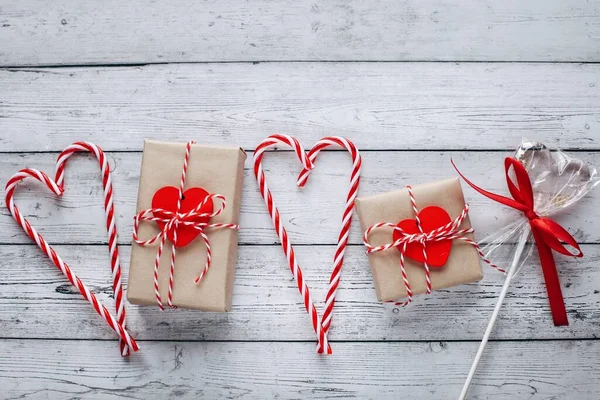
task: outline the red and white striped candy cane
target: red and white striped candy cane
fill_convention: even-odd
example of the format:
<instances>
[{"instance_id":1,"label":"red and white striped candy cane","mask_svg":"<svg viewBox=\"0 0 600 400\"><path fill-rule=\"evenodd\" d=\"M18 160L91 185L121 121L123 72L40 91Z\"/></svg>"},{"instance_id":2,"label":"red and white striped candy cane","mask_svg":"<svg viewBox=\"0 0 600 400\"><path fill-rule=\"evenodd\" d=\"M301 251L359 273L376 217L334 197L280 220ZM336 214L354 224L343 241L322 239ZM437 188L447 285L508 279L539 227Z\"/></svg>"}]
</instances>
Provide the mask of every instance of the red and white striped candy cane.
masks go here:
<instances>
[{"instance_id":1,"label":"red and white striped candy cane","mask_svg":"<svg viewBox=\"0 0 600 400\"><path fill-rule=\"evenodd\" d=\"M111 328L119 335L121 353L124 357L130 354L130 349L136 351L140 349L125 327L126 314L121 279L121 271L118 252L113 200L112 196L113 192L109 164L102 150L97 146L88 142L76 142L62 151L57 160L55 180L50 179L46 174L38 170L29 168L21 170L10 178L6 185L6 204L12 215L28 235L52 261L55 265L79 291L86 300L90 302L98 314L102 316ZM60 196L64 193L64 170L68 159L73 153L81 151L87 151L94 154L98 160L101 168L104 192L104 207L106 216L113 285L117 316L116 320L97 298L73 272L56 252L30 224L23 216L14 203L14 192L18 183L28 177L33 177L46 185L55 195Z\"/></svg>"},{"instance_id":2,"label":"red and white striped candy cane","mask_svg":"<svg viewBox=\"0 0 600 400\"><path fill-rule=\"evenodd\" d=\"M325 331L328 332L331 322L336 295L340 280L345 251L348 241L354 206L358 191L362 161L360 154L354 143L342 137L325 137L315 144L308 154L309 159L314 164L318 155L322 149L331 146L338 146L344 148L350 153L352 160L352 170L350 178L350 188L347 196L345 208L342 217L342 227L339 234L337 246L334 258L334 267L330 279L330 283L325 302L325 310L322 317L322 324ZM312 170L306 168L301 171L297 183L298 187L304 187Z\"/></svg>"},{"instance_id":3,"label":"red and white striped candy cane","mask_svg":"<svg viewBox=\"0 0 600 400\"><path fill-rule=\"evenodd\" d=\"M293 137L286 135L272 135L259 144L254 153L254 172L262 195L265 200L268 210L282 244L283 249L288 261L290 269L297 283L299 291L303 297L306 311L310 314L314 329L318 339L317 352L331 354L331 348L328 342L327 333L330 326L336 291L338 287L345 249L347 242L354 202L358 187L361 164L361 158L355 146L346 139L338 137L326 137L319 141L307 155L299 142ZM281 220L279 211L274 204L271 192L268 188L262 167L262 158L265 151L269 148L279 144L286 145L292 148L295 152L303 166L297 181L299 188L304 186L310 173L314 167L314 162L322 149L332 145L336 145L347 149L353 157L353 170L351 176L351 185L342 219L342 227L338 239L338 245L334 259L335 266L331 276L329 288L326 298L326 307L323 320L321 319L311 298L309 289L304 280L301 268L298 264L293 247Z\"/></svg>"}]
</instances>

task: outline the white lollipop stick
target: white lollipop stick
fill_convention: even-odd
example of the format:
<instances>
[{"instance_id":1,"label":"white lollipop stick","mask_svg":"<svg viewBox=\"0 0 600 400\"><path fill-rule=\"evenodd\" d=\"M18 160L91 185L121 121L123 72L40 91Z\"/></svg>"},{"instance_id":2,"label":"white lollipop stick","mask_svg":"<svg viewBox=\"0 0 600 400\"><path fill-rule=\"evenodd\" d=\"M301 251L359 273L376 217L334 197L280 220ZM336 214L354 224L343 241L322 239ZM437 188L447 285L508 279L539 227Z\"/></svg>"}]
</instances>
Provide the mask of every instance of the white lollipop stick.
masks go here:
<instances>
[{"instance_id":1,"label":"white lollipop stick","mask_svg":"<svg viewBox=\"0 0 600 400\"><path fill-rule=\"evenodd\" d=\"M492 331L511 282L513 278L526 244L530 231L530 226L527 224L521 234L513 260L507 272L506 278L494 310L486 329L484 336L481 342L470 370L460 395L459 400L464 400L466 396L488 340Z\"/></svg>"}]
</instances>

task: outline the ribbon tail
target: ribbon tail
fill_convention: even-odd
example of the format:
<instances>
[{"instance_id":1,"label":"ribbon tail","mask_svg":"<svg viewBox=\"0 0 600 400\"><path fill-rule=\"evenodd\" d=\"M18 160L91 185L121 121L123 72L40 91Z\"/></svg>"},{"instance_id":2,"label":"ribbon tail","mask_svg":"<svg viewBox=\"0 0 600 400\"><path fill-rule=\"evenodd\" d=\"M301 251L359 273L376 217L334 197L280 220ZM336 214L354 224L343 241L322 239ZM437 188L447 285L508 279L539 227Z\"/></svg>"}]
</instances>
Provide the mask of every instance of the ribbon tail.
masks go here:
<instances>
[{"instance_id":1,"label":"ribbon tail","mask_svg":"<svg viewBox=\"0 0 600 400\"><path fill-rule=\"evenodd\" d=\"M525 205L513 199L490 192L483 189L479 187L465 177L458 169L453 160L450 160L453 166L461 178L470 186L479 193L495 201L513 208L523 212L530 210Z\"/></svg>"},{"instance_id":2,"label":"ribbon tail","mask_svg":"<svg viewBox=\"0 0 600 400\"><path fill-rule=\"evenodd\" d=\"M533 235L535 240L539 255L547 291L548 298L553 321L555 326L567 326L569 323L561 287L553 255L552 250L545 242L543 235L536 226L532 226Z\"/></svg>"}]
</instances>

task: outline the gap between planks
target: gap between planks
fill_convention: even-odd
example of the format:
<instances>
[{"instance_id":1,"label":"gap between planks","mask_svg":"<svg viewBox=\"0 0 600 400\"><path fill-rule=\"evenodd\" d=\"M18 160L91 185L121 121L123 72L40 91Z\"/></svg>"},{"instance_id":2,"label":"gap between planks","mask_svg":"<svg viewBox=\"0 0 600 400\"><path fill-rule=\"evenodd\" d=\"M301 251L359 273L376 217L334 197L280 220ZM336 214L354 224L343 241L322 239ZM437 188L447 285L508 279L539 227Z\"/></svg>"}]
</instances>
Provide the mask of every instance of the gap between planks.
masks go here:
<instances>
[{"instance_id":1,"label":"gap between planks","mask_svg":"<svg viewBox=\"0 0 600 400\"><path fill-rule=\"evenodd\" d=\"M89 68L107 68L161 66L162 65L186 65L190 64L199 65L230 64L247 64L251 65L283 63L288 64L307 64L311 63L342 64L353 64L357 63L366 64L406 63L407 64L415 63L458 64L456 63L467 64L578 64L599 64L600 61L562 61L540 60L523 61L483 60L462 60L458 59L454 60L404 60L400 61L396 60L336 60L332 59L314 60L290 60L263 60L253 61L243 60L221 61L184 61L162 62L131 63L65 64L13 65L4 65L0 66L0 70L6 70L18 72L37 72L36 70L52 69Z\"/></svg>"}]
</instances>

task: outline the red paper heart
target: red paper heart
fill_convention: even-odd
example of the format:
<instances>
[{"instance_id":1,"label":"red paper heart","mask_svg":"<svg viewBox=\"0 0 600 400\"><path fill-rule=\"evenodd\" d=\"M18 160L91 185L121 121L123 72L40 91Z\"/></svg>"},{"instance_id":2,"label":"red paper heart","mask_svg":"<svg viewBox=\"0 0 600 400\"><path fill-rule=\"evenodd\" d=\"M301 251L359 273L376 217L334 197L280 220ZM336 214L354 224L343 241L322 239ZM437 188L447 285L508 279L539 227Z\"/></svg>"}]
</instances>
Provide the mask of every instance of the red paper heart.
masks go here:
<instances>
[{"instance_id":1,"label":"red paper heart","mask_svg":"<svg viewBox=\"0 0 600 400\"><path fill-rule=\"evenodd\" d=\"M432 231L451 222L449 214L442 208L437 206L430 206L421 210L418 215L421 222L421 226L424 232L427 233ZM435 242L426 242L425 247L428 265L432 267L441 267L445 265L449 257L452 245L452 240L444 240ZM422 263L425 261L423 250L423 246L419 243L413 242L408 244L405 252L405 256ZM406 219L399 222L397 226L410 235L420 233L416 223L416 219ZM401 233L394 230L393 239L395 241L401 238Z\"/></svg>"},{"instance_id":2,"label":"red paper heart","mask_svg":"<svg viewBox=\"0 0 600 400\"><path fill-rule=\"evenodd\" d=\"M154 195L152 201L152 209L158 208L173 212L176 212L179 193L179 189L172 186L165 186L158 190ZM209 194L206 190L198 187L194 187L186 190L183 195L179 212L184 213L188 212L196 208ZM174 231L168 231L167 238L178 247L184 247L197 237L200 232L191 226L180 225L177 229L177 241L174 240ZM213 201L210 199L201 207L200 212L209 214L213 212ZM196 220L201 223L208 223L211 217L203 217ZM165 222L156 221L161 230L166 226ZM155 213L156 216L161 217L161 215Z\"/></svg>"}]
</instances>

